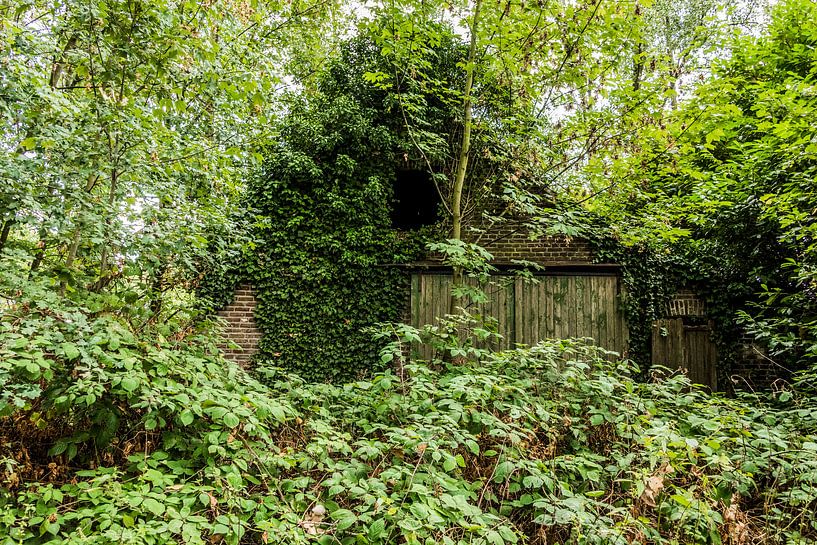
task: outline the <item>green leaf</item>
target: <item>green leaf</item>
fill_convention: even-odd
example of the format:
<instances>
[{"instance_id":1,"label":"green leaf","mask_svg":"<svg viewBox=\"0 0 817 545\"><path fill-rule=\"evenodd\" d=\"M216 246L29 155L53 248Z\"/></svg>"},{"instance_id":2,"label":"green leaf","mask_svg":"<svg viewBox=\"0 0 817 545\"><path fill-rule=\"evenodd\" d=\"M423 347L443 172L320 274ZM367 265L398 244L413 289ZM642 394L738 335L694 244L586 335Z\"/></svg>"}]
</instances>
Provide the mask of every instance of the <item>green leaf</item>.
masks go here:
<instances>
[{"instance_id":1,"label":"green leaf","mask_svg":"<svg viewBox=\"0 0 817 545\"><path fill-rule=\"evenodd\" d=\"M488 542L494 545L504 545L505 542L501 535L497 531L491 530L486 533L486 538Z\"/></svg>"},{"instance_id":2,"label":"green leaf","mask_svg":"<svg viewBox=\"0 0 817 545\"><path fill-rule=\"evenodd\" d=\"M146 508L152 513L157 516L162 515L165 511L165 506L154 498L148 497L142 502L142 506Z\"/></svg>"},{"instance_id":3,"label":"green leaf","mask_svg":"<svg viewBox=\"0 0 817 545\"><path fill-rule=\"evenodd\" d=\"M339 509L331 512L331 518L337 522L337 526L336 526L338 530L343 530L351 526L356 522L357 518L355 514L351 511L347 509Z\"/></svg>"},{"instance_id":4,"label":"green leaf","mask_svg":"<svg viewBox=\"0 0 817 545\"><path fill-rule=\"evenodd\" d=\"M370 541L374 541L378 539L385 531L386 524L385 519L381 518L377 518L369 525L369 529L367 534Z\"/></svg>"},{"instance_id":5,"label":"green leaf","mask_svg":"<svg viewBox=\"0 0 817 545\"><path fill-rule=\"evenodd\" d=\"M494 482L501 482L505 480L505 478L513 472L515 468L515 464L509 461L505 461L497 464L494 474Z\"/></svg>"},{"instance_id":6,"label":"green leaf","mask_svg":"<svg viewBox=\"0 0 817 545\"><path fill-rule=\"evenodd\" d=\"M76 345L72 343L62 343L61 347L65 356L69 360L73 360L80 356L80 351Z\"/></svg>"},{"instance_id":7,"label":"green leaf","mask_svg":"<svg viewBox=\"0 0 817 545\"><path fill-rule=\"evenodd\" d=\"M213 535L226 535L230 533L229 526L220 523L213 525L212 530Z\"/></svg>"},{"instance_id":8,"label":"green leaf","mask_svg":"<svg viewBox=\"0 0 817 545\"><path fill-rule=\"evenodd\" d=\"M179 417L181 423L186 426L191 424L194 419L194 414L189 410L184 410Z\"/></svg>"},{"instance_id":9,"label":"green leaf","mask_svg":"<svg viewBox=\"0 0 817 545\"><path fill-rule=\"evenodd\" d=\"M600 414L593 414L590 419L590 421L591 425L596 426L597 426L601 425L604 421L604 416Z\"/></svg>"},{"instance_id":10,"label":"green leaf","mask_svg":"<svg viewBox=\"0 0 817 545\"><path fill-rule=\"evenodd\" d=\"M518 536L514 533L512 529L507 526L498 526L497 531L505 541L511 543L518 543Z\"/></svg>"},{"instance_id":11,"label":"green leaf","mask_svg":"<svg viewBox=\"0 0 817 545\"><path fill-rule=\"evenodd\" d=\"M134 392L140 385L140 380L138 377L130 376L126 376L121 379L120 384L125 391L130 392Z\"/></svg>"}]
</instances>

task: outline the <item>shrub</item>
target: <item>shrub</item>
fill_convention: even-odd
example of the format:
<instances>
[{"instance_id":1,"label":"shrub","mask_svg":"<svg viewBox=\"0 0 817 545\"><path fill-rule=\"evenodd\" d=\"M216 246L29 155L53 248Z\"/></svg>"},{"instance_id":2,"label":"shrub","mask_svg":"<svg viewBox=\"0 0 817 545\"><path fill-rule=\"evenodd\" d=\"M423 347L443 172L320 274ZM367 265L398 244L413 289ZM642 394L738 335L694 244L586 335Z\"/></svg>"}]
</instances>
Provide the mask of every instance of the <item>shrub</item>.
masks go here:
<instances>
[{"instance_id":1,"label":"shrub","mask_svg":"<svg viewBox=\"0 0 817 545\"><path fill-rule=\"evenodd\" d=\"M5 324L3 367L7 384L28 384L36 393L19 387L3 421L5 493L0 498L0 535L5 543L433 543L809 543L817 537L817 413L812 402L787 395L772 406L755 399L728 400L694 389L683 376L655 377L652 383L635 382L633 365L582 341L546 341L532 347L500 352L480 347L492 333L465 318L419 331L404 325L383 329L392 338L382 357L396 367L361 381L341 385L308 384L271 366L256 370L263 383L203 348L210 344L201 335L149 343L119 323L116 342L82 342L66 334L81 321L76 313L71 324L40 309L20 307ZM120 421L106 443L93 430L106 411L114 411ZM404 358L409 346L427 342L437 355L428 362ZM111 316L82 314L95 332L117 321ZM16 372L18 360L39 361L37 377ZM34 452L31 437L37 437L43 451ZM46 326L53 337L41 344Z\"/></svg>"}]
</instances>

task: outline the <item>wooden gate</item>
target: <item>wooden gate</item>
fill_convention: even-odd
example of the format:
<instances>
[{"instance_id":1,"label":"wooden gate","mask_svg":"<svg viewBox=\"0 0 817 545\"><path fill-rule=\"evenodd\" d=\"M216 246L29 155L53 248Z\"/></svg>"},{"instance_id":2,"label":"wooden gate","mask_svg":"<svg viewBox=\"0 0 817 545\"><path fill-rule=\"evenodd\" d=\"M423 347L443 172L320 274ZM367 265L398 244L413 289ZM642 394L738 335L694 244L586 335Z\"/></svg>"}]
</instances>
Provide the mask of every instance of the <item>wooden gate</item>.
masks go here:
<instances>
[{"instance_id":1,"label":"wooden gate","mask_svg":"<svg viewBox=\"0 0 817 545\"><path fill-rule=\"evenodd\" d=\"M498 331L503 337L499 348L511 348L516 344L532 345L543 339L556 338L588 337L594 339L597 345L621 353L627 351L628 331L621 304L621 280L615 275L566 274L536 276L533 282L507 276L494 277L490 285L484 288L489 300L467 311L497 318ZM448 312L451 283L451 274L426 274L412 274L411 305L411 323L416 327L431 323Z\"/></svg>"},{"instance_id":2,"label":"wooden gate","mask_svg":"<svg viewBox=\"0 0 817 545\"><path fill-rule=\"evenodd\" d=\"M714 344L711 340L712 320L703 325L693 325L685 324L682 318L656 320L653 324L652 333L652 363L662 365L672 369L684 370L693 383L705 385L715 392L717 388L717 354Z\"/></svg>"}]
</instances>

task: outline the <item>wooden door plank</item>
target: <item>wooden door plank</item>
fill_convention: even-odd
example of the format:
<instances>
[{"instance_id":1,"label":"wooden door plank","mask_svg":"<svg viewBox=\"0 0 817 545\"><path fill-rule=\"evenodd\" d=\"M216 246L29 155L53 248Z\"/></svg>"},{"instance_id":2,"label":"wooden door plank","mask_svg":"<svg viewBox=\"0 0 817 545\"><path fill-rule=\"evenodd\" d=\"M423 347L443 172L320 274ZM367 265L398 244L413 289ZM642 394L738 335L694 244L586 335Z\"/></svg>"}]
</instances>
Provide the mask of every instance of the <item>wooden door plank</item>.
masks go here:
<instances>
[{"instance_id":1,"label":"wooden door plank","mask_svg":"<svg viewBox=\"0 0 817 545\"><path fill-rule=\"evenodd\" d=\"M554 304L554 278L549 276L543 278L544 292L546 303L547 312L546 321L546 329L545 338L551 339L556 337L555 333L554 318L555 309Z\"/></svg>"},{"instance_id":2,"label":"wooden door plank","mask_svg":"<svg viewBox=\"0 0 817 545\"><path fill-rule=\"evenodd\" d=\"M585 331L584 335L593 339L593 343L597 345L597 332L594 326L595 315L594 302L594 296L596 284L595 277L590 276L585 278L584 285L584 292L582 310Z\"/></svg>"},{"instance_id":3,"label":"wooden door plank","mask_svg":"<svg viewBox=\"0 0 817 545\"><path fill-rule=\"evenodd\" d=\"M607 317L614 303L609 297L609 293L614 293L610 288L610 278L606 277L600 283L595 307L596 325L597 334L599 338L599 345L609 350L617 350L608 335L607 321Z\"/></svg>"}]
</instances>

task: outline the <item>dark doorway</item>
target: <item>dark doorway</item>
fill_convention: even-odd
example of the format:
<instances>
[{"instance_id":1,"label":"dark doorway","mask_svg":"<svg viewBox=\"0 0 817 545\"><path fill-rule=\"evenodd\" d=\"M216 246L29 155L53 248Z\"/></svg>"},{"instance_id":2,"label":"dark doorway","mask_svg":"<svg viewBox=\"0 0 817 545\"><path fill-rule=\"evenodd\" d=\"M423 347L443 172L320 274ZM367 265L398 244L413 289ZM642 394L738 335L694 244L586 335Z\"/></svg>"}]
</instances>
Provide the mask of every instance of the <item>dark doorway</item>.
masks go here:
<instances>
[{"instance_id":1,"label":"dark doorway","mask_svg":"<svg viewBox=\"0 0 817 545\"><path fill-rule=\"evenodd\" d=\"M430 174L421 170L399 170L396 175L394 187L394 206L392 212L392 223L395 228L406 230L414 229L437 222L440 198Z\"/></svg>"}]
</instances>

